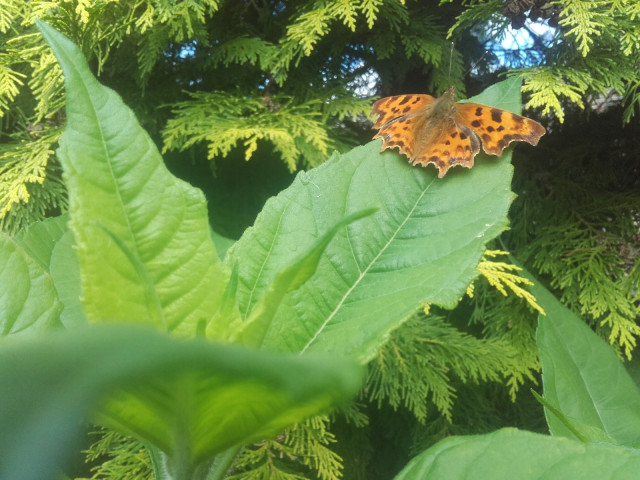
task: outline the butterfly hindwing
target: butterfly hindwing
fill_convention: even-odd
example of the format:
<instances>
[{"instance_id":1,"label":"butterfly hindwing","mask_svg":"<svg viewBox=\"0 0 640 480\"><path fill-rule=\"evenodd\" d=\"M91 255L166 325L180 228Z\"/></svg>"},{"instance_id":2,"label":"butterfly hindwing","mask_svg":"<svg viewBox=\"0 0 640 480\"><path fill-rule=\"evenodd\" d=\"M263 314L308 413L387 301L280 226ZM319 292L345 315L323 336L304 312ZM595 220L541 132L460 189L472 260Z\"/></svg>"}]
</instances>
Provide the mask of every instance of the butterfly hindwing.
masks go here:
<instances>
[{"instance_id":1,"label":"butterfly hindwing","mask_svg":"<svg viewBox=\"0 0 640 480\"><path fill-rule=\"evenodd\" d=\"M430 138L421 144L412 163L425 166L432 162L439 170L438 177L442 178L451 167L457 165L461 165L467 168L471 168L474 162L474 158L480 148L480 144L476 136L470 129L463 125L459 125L449 118L444 127L434 124L427 127L433 132L439 132L436 138Z\"/></svg>"}]
</instances>

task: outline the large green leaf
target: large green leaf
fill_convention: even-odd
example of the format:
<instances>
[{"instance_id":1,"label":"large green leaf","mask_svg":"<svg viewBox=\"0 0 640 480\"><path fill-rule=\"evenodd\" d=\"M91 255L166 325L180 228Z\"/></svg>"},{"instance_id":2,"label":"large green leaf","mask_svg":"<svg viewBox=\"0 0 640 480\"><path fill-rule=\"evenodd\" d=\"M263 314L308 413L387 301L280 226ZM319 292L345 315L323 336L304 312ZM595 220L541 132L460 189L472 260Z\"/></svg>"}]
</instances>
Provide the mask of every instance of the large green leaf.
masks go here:
<instances>
[{"instance_id":1,"label":"large green leaf","mask_svg":"<svg viewBox=\"0 0 640 480\"><path fill-rule=\"evenodd\" d=\"M227 277L210 238L205 199L201 192L171 175L166 168L154 144L116 93L98 83L92 75L79 49L65 37L46 24L38 22L39 28L56 55L65 75L67 124L58 153L69 193L71 221L81 272L82 295L85 313L90 321L128 321L150 324L160 329L188 336L194 335L197 324L211 317L217 308Z\"/></svg>"},{"instance_id":2,"label":"large green leaf","mask_svg":"<svg viewBox=\"0 0 640 480\"><path fill-rule=\"evenodd\" d=\"M67 231L56 243L51 255L50 268L50 274L54 281L56 289L60 300L63 304L64 308L60 316L60 320L66 328L72 328L86 324L87 320L83 309L81 300L80 267L74 245L74 239L71 231Z\"/></svg>"},{"instance_id":3,"label":"large green leaf","mask_svg":"<svg viewBox=\"0 0 640 480\"><path fill-rule=\"evenodd\" d=\"M33 224L16 235L15 240L51 277L54 283L58 298L64 307L60 315L60 321L67 329L86 324L86 319L81 305L80 272L77 256L73 248L73 236L68 227L69 216L65 214L60 216L49 218Z\"/></svg>"},{"instance_id":4,"label":"large green leaf","mask_svg":"<svg viewBox=\"0 0 640 480\"><path fill-rule=\"evenodd\" d=\"M564 438L547 436L513 429L503 429L490 434L464 437L452 437L442 441L416 457L396 476L394 480L430 480L435 479L458 480L478 479L497 480L530 480L551 479L574 480L632 480L637 478L640 471L640 451L606 444L585 444Z\"/></svg>"},{"instance_id":5,"label":"large green leaf","mask_svg":"<svg viewBox=\"0 0 640 480\"><path fill-rule=\"evenodd\" d=\"M578 317L558 301L548 290L537 284L531 290L548 315L539 317L537 340L541 358L545 399L573 422L590 428L595 432L602 430L615 442L625 445L632 445L640 439L640 392L611 347L599 337ZM546 409L547 421L552 434L576 438L565 422Z\"/></svg>"},{"instance_id":6,"label":"large green leaf","mask_svg":"<svg viewBox=\"0 0 640 480\"><path fill-rule=\"evenodd\" d=\"M69 217L65 214L57 217L48 218L42 221L34 223L27 228L18 232L15 238L16 242L35 260L40 264L42 268L48 271L50 267L52 253L57 243L60 239L68 230L67 224Z\"/></svg>"},{"instance_id":7,"label":"large green leaf","mask_svg":"<svg viewBox=\"0 0 640 480\"><path fill-rule=\"evenodd\" d=\"M228 447L264 438L282 430L286 426L325 409L336 402L349 400L360 388L361 369L352 363L334 358L289 356L247 350L225 345L212 345L200 340L176 340L148 329L103 325L40 337L19 338L13 342L5 340L0 351L0 432L0 479L42 480L57 478L56 469L62 465L77 445L83 417L102 403L109 414L109 423L160 449L168 456L173 478L188 479L197 464Z\"/></svg>"},{"instance_id":8,"label":"large green leaf","mask_svg":"<svg viewBox=\"0 0 640 480\"><path fill-rule=\"evenodd\" d=\"M226 262L239 267L238 302L242 316L248 317L280 273L345 216L369 208L380 208L376 214L349 225L338 233L327 247L312 278L284 299L263 343L265 348L289 351L327 351L352 355L364 361L372 357L391 331L422 305L429 302L453 307L476 274L475 268L486 243L506 227L507 211L511 200L510 183L512 172L509 152L499 159L479 156L473 170L455 169L442 179L438 179L433 168L412 167L396 152L379 153L380 144L377 140L343 155L337 155L321 166L308 172L301 172L290 187L268 201L255 223L227 253ZM507 108L520 103L519 81L512 79L495 86L473 100Z\"/></svg>"},{"instance_id":9,"label":"large green leaf","mask_svg":"<svg viewBox=\"0 0 640 480\"><path fill-rule=\"evenodd\" d=\"M313 276L328 244L339 231L351 223L371 214L376 210L371 209L355 213L343 219L335 225L318 240L309 252L303 252L300 258L277 275L273 282L252 311L250 315L243 324L244 328L241 333L241 344L259 347L264 345L264 337L273 324L274 318L283 300L289 292L293 292Z\"/></svg>"},{"instance_id":10,"label":"large green leaf","mask_svg":"<svg viewBox=\"0 0 640 480\"><path fill-rule=\"evenodd\" d=\"M60 326L59 317L62 308L52 279L41 263L48 255L41 251L42 255L39 260L35 259L24 250L17 242L5 234L0 232L0 336L8 335L25 334Z\"/></svg>"}]
</instances>

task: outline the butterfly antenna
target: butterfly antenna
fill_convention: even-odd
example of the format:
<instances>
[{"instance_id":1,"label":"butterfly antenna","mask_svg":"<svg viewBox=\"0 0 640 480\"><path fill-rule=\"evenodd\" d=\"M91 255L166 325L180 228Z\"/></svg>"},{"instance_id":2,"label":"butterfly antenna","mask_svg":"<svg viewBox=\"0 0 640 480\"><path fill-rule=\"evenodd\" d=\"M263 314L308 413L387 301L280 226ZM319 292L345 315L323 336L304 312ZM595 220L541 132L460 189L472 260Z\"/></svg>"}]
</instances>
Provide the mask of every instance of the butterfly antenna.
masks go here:
<instances>
[{"instance_id":1,"label":"butterfly antenna","mask_svg":"<svg viewBox=\"0 0 640 480\"><path fill-rule=\"evenodd\" d=\"M489 50L485 50L484 52L478 60L473 63L465 73L464 76L465 77L478 65L489 52Z\"/></svg>"},{"instance_id":2,"label":"butterfly antenna","mask_svg":"<svg viewBox=\"0 0 640 480\"><path fill-rule=\"evenodd\" d=\"M449 69L448 74L448 82L450 86L451 84L451 79L452 65L452 61L454 49L454 42L451 42L450 49Z\"/></svg>"}]
</instances>

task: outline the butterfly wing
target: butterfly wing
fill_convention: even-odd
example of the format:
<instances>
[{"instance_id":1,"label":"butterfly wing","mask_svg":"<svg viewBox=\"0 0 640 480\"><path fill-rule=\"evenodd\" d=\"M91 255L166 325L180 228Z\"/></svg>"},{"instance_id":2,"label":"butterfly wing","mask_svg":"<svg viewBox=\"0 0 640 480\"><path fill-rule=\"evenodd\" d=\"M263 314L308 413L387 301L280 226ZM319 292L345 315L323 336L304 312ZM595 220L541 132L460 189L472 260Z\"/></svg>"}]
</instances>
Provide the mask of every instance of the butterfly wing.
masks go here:
<instances>
[{"instance_id":1,"label":"butterfly wing","mask_svg":"<svg viewBox=\"0 0 640 480\"><path fill-rule=\"evenodd\" d=\"M451 166L460 165L469 168L473 166L474 158L480 148L480 142L470 128L462 123L457 123L453 117L455 97L454 89L451 89L437 99L429 95L402 95L384 98L374 104L372 112L379 117L373 128L378 128L379 132L373 138L383 138L383 149L397 147L401 153L406 155L412 164L419 164L423 166L433 163L439 170L439 178L443 177Z\"/></svg>"},{"instance_id":2,"label":"butterfly wing","mask_svg":"<svg viewBox=\"0 0 640 480\"><path fill-rule=\"evenodd\" d=\"M430 106L434 102L435 98L429 95L399 95L383 98L375 102L371 112L379 117L372 128L380 130L372 138L381 138L383 142L382 150L397 147L401 153L413 160L415 153L415 139L424 123L424 117Z\"/></svg>"},{"instance_id":3,"label":"butterfly wing","mask_svg":"<svg viewBox=\"0 0 640 480\"><path fill-rule=\"evenodd\" d=\"M489 154L500 156L505 148L513 141L524 141L535 146L545 131L544 127L531 119L496 108L474 103L455 103L455 109L454 120L457 125L466 127L474 131L482 141L483 150Z\"/></svg>"},{"instance_id":4,"label":"butterfly wing","mask_svg":"<svg viewBox=\"0 0 640 480\"><path fill-rule=\"evenodd\" d=\"M426 120L423 130L424 136L418 138L416 145L416 155L412 160L412 164L420 164L425 166L432 162L439 170L438 178L442 178L451 166L460 165L470 169L473 165L475 155L479 152L480 144L477 137L468 127L458 124L449 116L442 118L435 116Z\"/></svg>"}]
</instances>

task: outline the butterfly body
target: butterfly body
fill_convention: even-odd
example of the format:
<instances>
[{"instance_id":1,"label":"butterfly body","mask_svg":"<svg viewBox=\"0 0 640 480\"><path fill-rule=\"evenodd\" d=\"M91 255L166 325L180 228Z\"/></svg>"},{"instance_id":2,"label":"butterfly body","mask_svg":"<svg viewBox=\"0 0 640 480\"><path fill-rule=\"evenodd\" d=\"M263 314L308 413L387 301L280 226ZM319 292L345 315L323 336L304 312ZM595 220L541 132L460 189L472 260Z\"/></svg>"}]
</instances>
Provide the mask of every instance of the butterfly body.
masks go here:
<instances>
[{"instance_id":1,"label":"butterfly body","mask_svg":"<svg viewBox=\"0 0 640 480\"><path fill-rule=\"evenodd\" d=\"M474 103L460 103L455 101L455 91L452 87L439 98L422 94L396 96L383 98L374 103L372 113L379 117L373 128L380 130L373 137L383 139L382 149L398 147L401 153L407 156L412 164L427 165L432 162L439 170L439 177L443 177L451 166L460 165L469 168L473 167L474 158L480 150L481 144L486 153L499 156L512 141L525 141L536 146L539 139L545 132L545 128L533 120L496 108Z\"/></svg>"}]
</instances>

